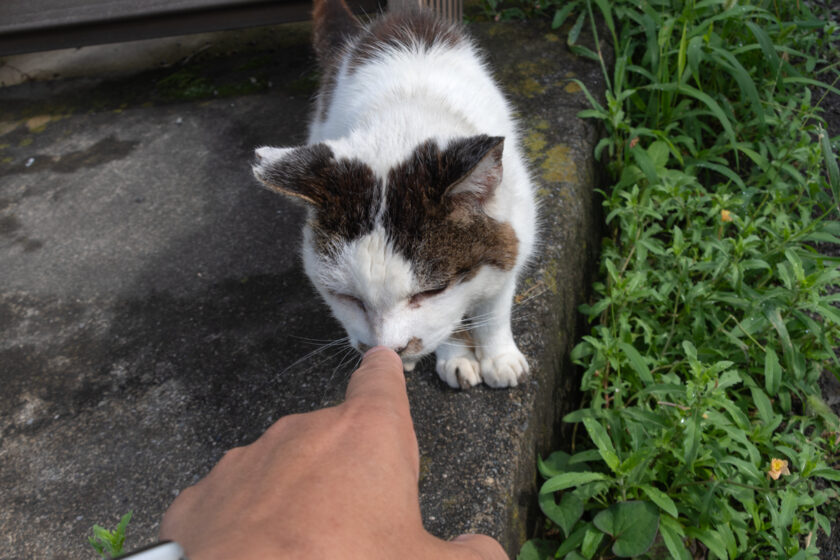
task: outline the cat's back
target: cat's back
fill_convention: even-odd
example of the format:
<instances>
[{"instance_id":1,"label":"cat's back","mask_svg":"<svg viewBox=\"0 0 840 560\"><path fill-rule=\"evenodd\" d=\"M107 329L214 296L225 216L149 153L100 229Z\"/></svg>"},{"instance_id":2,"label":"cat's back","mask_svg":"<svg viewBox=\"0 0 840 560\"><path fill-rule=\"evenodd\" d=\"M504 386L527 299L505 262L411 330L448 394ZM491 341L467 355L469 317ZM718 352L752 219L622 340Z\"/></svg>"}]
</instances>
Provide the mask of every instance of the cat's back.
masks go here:
<instances>
[{"instance_id":1,"label":"cat's back","mask_svg":"<svg viewBox=\"0 0 840 560\"><path fill-rule=\"evenodd\" d=\"M509 137L515 133L506 102L487 70L476 48L461 26L444 21L428 10L411 10L383 15L367 26L360 25L339 0L317 0L315 14L315 46L324 76L311 127L310 142L340 138L361 127L378 126L383 122L398 123L403 130L414 129L418 138L445 137L450 135L484 133Z\"/></svg>"}]
</instances>

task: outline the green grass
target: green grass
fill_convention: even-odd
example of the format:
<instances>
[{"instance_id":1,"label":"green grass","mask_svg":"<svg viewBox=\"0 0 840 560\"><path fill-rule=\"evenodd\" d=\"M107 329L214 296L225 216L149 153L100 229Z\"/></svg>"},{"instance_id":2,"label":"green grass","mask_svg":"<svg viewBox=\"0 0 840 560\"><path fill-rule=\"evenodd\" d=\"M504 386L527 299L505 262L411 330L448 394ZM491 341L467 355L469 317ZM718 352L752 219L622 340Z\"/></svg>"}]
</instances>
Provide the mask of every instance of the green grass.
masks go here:
<instances>
[{"instance_id":1,"label":"green grass","mask_svg":"<svg viewBox=\"0 0 840 560\"><path fill-rule=\"evenodd\" d=\"M525 544L519 558L817 558L817 538L837 512L840 421L821 400L818 380L824 371L840 372L834 349L840 345L838 259L823 254L824 247L840 243L840 175L835 157L836 145L826 134L810 90L824 54L838 38L837 29L796 1L573 0L564 4L544 4L538 11L569 31L569 48L600 63L608 86L604 101L589 96L591 107L580 115L600 122L608 132L595 150L610 170L614 183L602 193L608 233L602 247L601 274L593 300L581 309L593 326L571 355L581 367L585 406L564 419L576 425L577 440L541 461L540 507L548 520L542 536ZM585 26L614 45L615 63L576 42ZM521 17L500 3L486 7L489 17ZM819 78L833 81L838 69L830 66Z\"/></svg>"}]
</instances>

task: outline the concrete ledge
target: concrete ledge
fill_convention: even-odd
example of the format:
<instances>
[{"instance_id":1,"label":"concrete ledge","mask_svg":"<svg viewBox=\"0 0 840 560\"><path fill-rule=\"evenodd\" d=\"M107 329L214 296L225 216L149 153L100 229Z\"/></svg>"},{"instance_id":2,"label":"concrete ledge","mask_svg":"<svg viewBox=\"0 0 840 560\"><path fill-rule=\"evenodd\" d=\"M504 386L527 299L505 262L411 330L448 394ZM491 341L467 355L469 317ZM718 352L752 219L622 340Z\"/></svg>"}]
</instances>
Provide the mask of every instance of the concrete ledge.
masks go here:
<instances>
[{"instance_id":1,"label":"concrete ledge","mask_svg":"<svg viewBox=\"0 0 840 560\"><path fill-rule=\"evenodd\" d=\"M316 300L296 256L302 216L298 208L254 185L248 167L254 145L301 143L314 82L307 45L289 44L272 52L245 49L223 57L196 57L188 63L110 81L88 79L0 88L0 383L0 532L0 557L92 558L85 539L93 523L112 525L130 508L135 511L128 537L130 547L154 541L161 515L179 490L201 478L228 448L251 441L278 417L337 402L356 359L346 348L327 345L344 334ZM426 528L445 539L463 532L486 532L499 538L513 556L534 526L536 507L536 453L546 453L560 436L559 417L578 406L577 379L567 355L579 333L576 307L584 301L599 240L595 195L598 167L591 157L597 130L574 116L587 102L572 78L583 80L597 96L603 89L598 66L569 54L562 36L536 25L484 24L472 27L521 116L526 149L540 187L543 238L540 252L520 288L513 327L535 373L522 387L499 391L481 387L465 392L449 390L426 361L408 376L409 391L421 452L421 499Z\"/></svg>"}]
</instances>

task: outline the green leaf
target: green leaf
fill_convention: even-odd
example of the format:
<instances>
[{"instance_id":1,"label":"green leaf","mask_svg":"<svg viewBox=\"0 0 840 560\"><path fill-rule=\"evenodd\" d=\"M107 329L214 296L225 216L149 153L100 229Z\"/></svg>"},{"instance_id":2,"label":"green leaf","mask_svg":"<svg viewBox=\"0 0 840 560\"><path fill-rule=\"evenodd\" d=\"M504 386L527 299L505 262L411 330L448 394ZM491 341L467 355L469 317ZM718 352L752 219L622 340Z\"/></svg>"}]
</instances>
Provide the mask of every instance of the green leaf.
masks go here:
<instances>
[{"instance_id":1,"label":"green leaf","mask_svg":"<svg viewBox=\"0 0 840 560\"><path fill-rule=\"evenodd\" d=\"M570 535L566 540L562 542L560 546L555 553L555 558L561 558L580 546L586 535L588 530L592 527L592 523L586 523L581 526Z\"/></svg>"},{"instance_id":2,"label":"green leaf","mask_svg":"<svg viewBox=\"0 0 840 560\"><path fill-rule=\"evenodd\" d=\"M655 163L651 158L647 151L646 151L639 146L634 146L630 151L640 169L641 169L650 184L655 184L658 180L658 175Z\"/></svg>"},{"instance_id":3,"label":"green leaf","mask_svg":"<svg viewBox=\"0 0 840 560\"><path fill-rule=\"evenodd\" d=\"M555 30L561 27L567 18L570 14L577 6L577 2L570 2L565 4L562 8L556 10L552 22L551 27Z\"/></svg>"},{"instance_id":4,"label":"green leaf","mask_svg":"<svg viewBox=\"0 0 840 560\"><path fill-rule=\"evenodd\" d=\"M581 544L581 552L586 559L591 559L597 551L598 547L603 539L604 533L590 525L585 532L583 540Z\"/></svg>"},{"instance_id":5,"label":"green leaf","mask_svg":"<svg viewBox=\"0 0 840 560\"><path fill-rule=\"evenodd\" d=\"M776 528L780 530L786 529L792 522L798 503L796 493L789 488L786 488L782 494L781 506L779 515L775 520Z\"/></svg>"},{"instance_id":6,"label":"green leaf","mask_svg":"<svg viewBox=\"0 0 840 560\"><path fill-rule=\"evenodd\" d=\"M689 527L685 529L687 534L700 540L709 550L711 552L721 560L728 560L728 554L723 540L718 532L709 528L697 529Z\"/></svg>"},{"instance_id":7,"label":"green leaf","mask_svg":"<svg viewBox=\"0 0 840 560\"><path fill-rule=\"evenodd\" d=\"M764 30L754 23L746 20L745 24L752 32L759 44L764 55L770 70L773 74L776 80L778 80L778 75L781 69L781 61L770 38Z\"/></svg>"},{"instance_id":8,"label":"green leaf","mask_svg":"<svg viewBox=\"0 0 840 560\"><path fill-rule=\"evenodd\" d=\"M804 363L798 351L793 345L785 323L778 308L772 304L768 304L763 309L764 314L779 335L785 354L786 360L793 370L797 379L801 379L804 375Z\"/></svg>"},{"instance_id":9,"label":"green leaf","mask_svg":"<svg viewBox=\"0 0 840 560\"><path fill-rule=\"evenodd\" d=\"M530 539L521 548L515 560L553 560L556 551L558 547L558 543L554 541L545 539Z\"/></svg>"},{"instance_id":10,"label":"green leaf","mask_svg":"<svg viewBox=\"0 0 840 560\"><path fill-rule=\"evenodd\" d=\"M591 482L608 480L607 476L603 474L594 472L569 472L554 476L545 482L540 489L540 493L549 493L558 491L573 487L580 486Z\"/></svg>"},{"instance_id":11,"label":"green leaf","mask_svg":"<svg viewBox=\"0 0 840 560\"><path fill-rule=\"evenodd\" d=\"M697 351L694 345L690 341L684 340L682 345L687 357L691 360L697 360Z\"/></svg>"},{"instance_id":12,"label":"green leaf","mask_svg":"<svg viewBox=\"0 0 840 560\"><path fill-rule=\"evenodd\" d=\"M772 395L776 395L781 385L782 369L775 351L772 347L766 346L764 374L765 378L765 388L768 394Z\"/></svg>"},{"instance_id":13,"label":"green leaf","mask_svg":"<svg viewBox=\"0 0 840 560\"><path fill-rule=\"evenodd\" d=\"M576 453L570 457L569 461L569 465L575 465L584 464L588 462L600 460L600 455L597 449L589 449ZM573 468L568 469L571 470L577 470L579 469Z\"/></svg>"},{"instance_id":14,"label":"green leaf","mask_svg":"<svg viewBox=\"0 0 840 560\"><path fill-rule=\"evenodd\" d=\"M677 79L681 82L683 79L683 75L685 70L687 55L688 36L687 29L687 21L683 26L678 54L678 68Z\"/></svg>"},{"instance_id":15,"label":"green leaf","mask_svg":"<svg viewBox=\"0 0 840 560\"><path fill-rule=\"evenodd\" d=\"M585 22L585 12L581 12L578 17L575 23L569 33L567 37L567 44L570 48L573 47L577 40L583 26Z\"/></svg>"},{"instance_id":16,"label":"green leaf","mask_svg":"<svg viewBox=\"0 0 840 560\"><path fill-rule=\"evenodd\" d=\"M647 501L629 501L615 504L609 508L598 513L593 520L594 525L614 538L612 550L617 557L632 557L644 554L652 545L656 536L659 525L659 513L657 507Z\"/></svg>"},{"instance_id":17,"label":"green leaf","mask_svg":"<svg viewBox=\"0 0 840 560\"><path fill-rule=\"evenodd\" d=\"M751 387L750 390L760 418L763 424L767 425L772 423L775 416L771 402L765 393L760 389L756 387Z\"/></svg>"},{"instance_id":18,"label":"green leaf","mask_svg":"<svg viewBox=\"0 0 840 560\"><path fill-rule=\"evenodd\" d=\"M647 365L644 359L635 347L625 342L619 342L618 346L629 360L631 367L637 374L644 384L648 385L653 383L653 378Z\"/></svg>"},{"instance_id":19,"label":"green leaf","mask_svg":"<svg viewBox=\"0 0 840 560\"><path fill-rule=\"evenodd\" d=\"M820 144L829 178L829 183L835 202L835 206L840 206L840 172L835 154L828 136L828 132L820 127L819 136Z\"/></svg>"},{"instance_id":20,"label":"green leaf","mask_svg":"<svg viewBox=\"0 0 840 560\"><path fill-rule=\"evenodd\" d=\"M656 488L648 485L642 485L641 488L651 501L664 511L674 517L678 517L678 511L676 506L671 498L667 494Z\"/></svg>"},{"instance_id":21,"label":"green leaf","mask_svg":"<svg viewBox=\"0 0 840 560\"><path fill-rule=\"evenodd\" d=\"M668 516L661 516L659 530L666 547L673 558L677 560L692 560L692 556L685 546L682 531L678 521Z\"/></svg>"},{"instance_id":22,"label":"green leaf","mask_svg":"<svg viewBox=\"0 0 840 560\"><path fill-rule=\"evenodd\" d=\"M564 535L568 537L571 530L583 514L584 508L583 501L571 492L564 493L559 504L555 502L554 492L546 493L540 492L538 496L538 502L543 513L563 530Z\"/></svg>"},{"instance_id":23,"label":"green leaf","mask_svg":"<svg viewBox=\"0 0 840 560\"><path fill-rule=\"evenodd\" d=\"M620 460L613 444L603 425L593 418L583 418L583 423L590 437L595 444L602 458L610 469L617 474L620 464Z\"/></svg>"},{"instance_id":24,"label":"green leaf","mask_svg":"<svg viewBox=\"0 0 840 560\"><path fill-rule=\"evenodd\" d=\"M606 0L595 0L595 2L602 14L605 22L609 30L615 35L615 27L612 15L612 11L610 7L612 3Z\"/></svg>"},{"instance_id":25,"label":"green leaf","mask_svg":"<svg viewBox=\"0 0 840 560\"><path fill-rule=\"evenodd\" d=\"M538 470L542 476L547 479L567 471L566 467L569 461L569 454L562 451L556 451L551 453L547 459L544 462L541 457L537 456Z\"/></svg>"},{"instance_id":26,"label":"green leaf","mask_svg":"<svg viewBox=\"0 0 840 560\"><path fill-rule=\"evenodd\" d=\"M657 140L650 145L646 150L657 169L666 168L670 154L670 150L667 143L660 140Z\"/></svg>"},{"instance_id":27,"label":"green leaf","mask_svg":"<svg viewBox=\"0 0 840 560\"><path fill-rule=\"evenodd\" d=\"M658 83L647 86L648 88L656 90L681 93L694 98L705 105L722 126L731 146L734 148L737 143L735 132L731 122L719 104L711 97L707 94L686 84Z\"/></svg>"},{"instance_id":28,"label":"green leaf","mask_svg":"<svg viewBox=\"0 0 840 560\"><path fill-rule=\"evenodd\" d=\"M812 471L809 476L812 477L822 478L833 481L840 481L840 470L825 468L821 469L816 469Z\"/></svg>"}]
</instances>

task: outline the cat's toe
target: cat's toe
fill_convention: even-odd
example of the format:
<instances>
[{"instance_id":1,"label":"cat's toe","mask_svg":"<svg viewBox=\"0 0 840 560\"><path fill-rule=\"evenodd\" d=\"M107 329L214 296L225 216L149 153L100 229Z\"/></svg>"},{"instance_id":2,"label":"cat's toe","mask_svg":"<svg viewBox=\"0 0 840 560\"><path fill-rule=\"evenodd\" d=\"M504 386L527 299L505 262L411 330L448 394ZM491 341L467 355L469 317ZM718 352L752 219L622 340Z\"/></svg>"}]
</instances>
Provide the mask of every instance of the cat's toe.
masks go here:
<instances>
[{"instance_id":1,"label":"cat's toe","mask_svg":"<svg viewBox=\"0 0 840 560\"><path fill-rule=\"evenodd\" d=\"M517 386L520 381L528 374L529 370L528 362L524 356L516 347L492 357L481 359L481 376L486 384L495 388L500 388Z\"/></svg>"},{"instance_id":2,"label":"cat's toe","mask_svg":"<svg viewBox=\"0 0 840 560\"><path fill-rule=\"evenodd\" d=\"M450 387L456 388L467 389L481 382L480 369L479 364L476 360L466 357L461 356L445 360L439 359L436 366L437 372L443 381L447 383Z\"/></svg>"}]
</instances>

